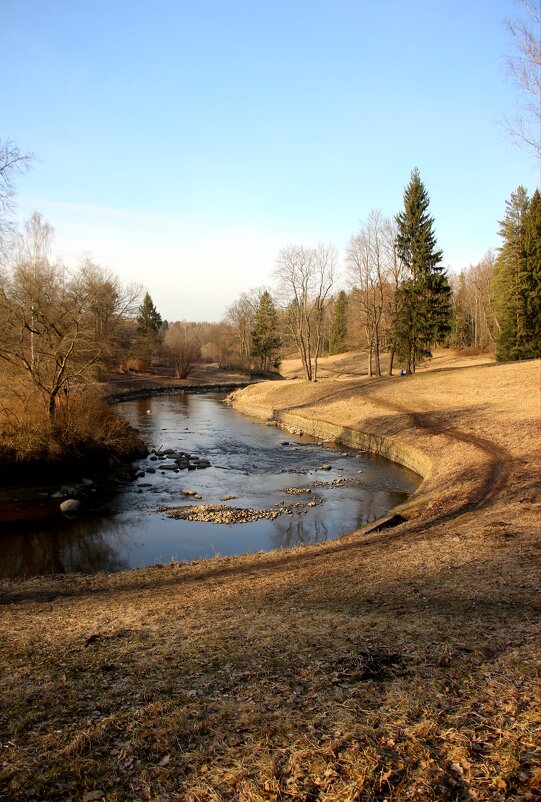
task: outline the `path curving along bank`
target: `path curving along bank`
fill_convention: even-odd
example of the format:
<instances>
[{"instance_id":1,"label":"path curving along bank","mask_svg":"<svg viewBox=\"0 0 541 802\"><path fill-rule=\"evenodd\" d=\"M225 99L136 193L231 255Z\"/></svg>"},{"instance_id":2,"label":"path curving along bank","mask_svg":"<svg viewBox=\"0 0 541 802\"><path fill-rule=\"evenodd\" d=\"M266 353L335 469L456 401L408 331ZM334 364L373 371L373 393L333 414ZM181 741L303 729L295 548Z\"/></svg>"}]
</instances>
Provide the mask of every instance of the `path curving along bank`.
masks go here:
<instances>
[{"instance_id":1,"label":"path curving along bank","mask_svg":"<svg viewBox=\"0 0 541 802\"><path fill-rule=\"evenodd\" d=\"M536 419L536 393L527 391L527 387L535 388L540 363L533 361L519 366L492 364L413 376L312 384L291 380L270 384L264 383L233 393L230 399L232 406L239 411L281 426L370 451L404 465L419 473L425 479L417 491L402 508L408 518L424 522L448 520L462 513L486 506L508 487L514 462L529 439L515 437L524 425L530 433Z\"/></svg>"}]
</instances>

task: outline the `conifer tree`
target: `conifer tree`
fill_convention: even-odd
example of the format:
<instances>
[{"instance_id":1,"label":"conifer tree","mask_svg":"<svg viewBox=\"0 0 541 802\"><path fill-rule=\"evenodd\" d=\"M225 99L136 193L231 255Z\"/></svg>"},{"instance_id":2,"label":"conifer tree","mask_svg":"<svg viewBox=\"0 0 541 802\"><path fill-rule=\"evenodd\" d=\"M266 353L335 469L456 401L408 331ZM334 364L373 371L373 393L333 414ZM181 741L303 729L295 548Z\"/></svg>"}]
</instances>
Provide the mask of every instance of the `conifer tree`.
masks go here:
<instances>
[{"instance_id":1,"label":"conifer tree","mask_svg":"<svg viewBox=\"0 0 541 802\"><path fill-rule=\"evenodd\" d=\"M140 334L157 334L162 324L162 319L155 306L149 293L147 291L138 311L137 322L138 330Z\"/></svg>"},{"instance_id":2,"label":"conifer tree","mask_svg":"<svg viewBox=\"0 0 541 802\"><path fill-rule=\"evenodd\" d=\"M277 332L278 322L276 309L270 293L266 289L260 297L255 319L255 325L252 335L252 356L259 358L260 369L264 371L273 368L277 369L280 363L279 352L281 345L281 339Z\"/></svg>"},{"instance_id":3,"label":"conifer tree","mask_svg":"<svg viewBox=\"0 0 541 802\"><path fill-rule=\"evenodd\" d=\"M468 347L473 344L473 322L471 313L468 304L465 273L463 270L455 281L455 289L453 301L453 312L451 326L451 332L449 340L451 347L460 349Z\"/></svg>"},{"instance_id":4,"label":"conifer tree","mask_svg":"<svg viewBox=\"0 0 541 802\"><path fill-rule=\"evenodd\" d=\"M530 349L527 328L528 264L526 249L526 223L530 204L526 189L520 185L506 203L506 214L500 225L499 233L503 240L496 263L492 288L498 331L496 356L499 361L528 358ZM533 255L534 242L530 246Z\"/></svg>"},{"instance_id":5,"label":"conifer tree","mask_svg":"<svg viewBox=\"0 0 541 802\"><path fill-rule=\"evenodd\" d=\"M342 353L345 349L345 343L347 331L346 317L347 301L347 296L345 291L341 290L338 294L334 305L329 342L329 355Z\"/></svg>"},{"instance_id":6,"label":"conifer tree","mask_svg":"<svg viewBox=\"0 0 541 802\"><path fill-rule=\"evenodd\" d=\"M423 359L431 356L430 346L443 341L450 331L451 306L451 289L441 262L443 254L437 247L433 226L435 220L428 214L429 197L421 180L418 169L413 169L409 183L404 192L404 209L396 217L398 231L396 243L397 252L407 272L407 276L398 290L398 312L392 335L392 340L398 356L406 365L408 373L414 372L417 364Z\"/></svg>"},{"instance_id":7,"label":"conifer tree","mask_svg":"<svg viewBox=\"0 0 541 802\"><path fill-rule=\"evenodd\" d=\"M525 270L522 279L522 289L524 297L526 310L525 331L527 344L525 355L532 357L541 357L541 194L537 188L532 197L526 216L524 236L525 250Z\"/></svg>"}]
</instances>

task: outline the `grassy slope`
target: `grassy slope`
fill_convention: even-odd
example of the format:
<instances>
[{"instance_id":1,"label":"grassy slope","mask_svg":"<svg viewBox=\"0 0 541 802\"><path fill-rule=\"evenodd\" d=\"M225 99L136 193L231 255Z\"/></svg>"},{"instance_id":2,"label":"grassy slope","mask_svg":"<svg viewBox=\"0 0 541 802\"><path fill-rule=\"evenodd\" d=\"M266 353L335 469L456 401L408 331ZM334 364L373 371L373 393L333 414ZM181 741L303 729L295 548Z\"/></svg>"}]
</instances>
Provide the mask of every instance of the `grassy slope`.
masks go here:
<instances>
[{"instance_id":1,"label":"grassy slope","mask_svg":"<svg viewBox=\"0 0 541 802\"><path fill-rule=\"evenodd\" d=\"M325 381L313 386L291 381L252 386L238 395L236 404L260 409L294 409L297 414L385 435L420 449L430 460L432 468L414 499L405 507L406 522L395 529L368 537L353 535L334 542L298 550L161 567L107 576L62 578L3 584L0 642L7 671L2 676L0 799L82 799L86 791L102 791L107 800L145 799L220 800L532 800L541 797L539 570L539 362L433 371L402 379Z\"/></svg>"}]
</instances>

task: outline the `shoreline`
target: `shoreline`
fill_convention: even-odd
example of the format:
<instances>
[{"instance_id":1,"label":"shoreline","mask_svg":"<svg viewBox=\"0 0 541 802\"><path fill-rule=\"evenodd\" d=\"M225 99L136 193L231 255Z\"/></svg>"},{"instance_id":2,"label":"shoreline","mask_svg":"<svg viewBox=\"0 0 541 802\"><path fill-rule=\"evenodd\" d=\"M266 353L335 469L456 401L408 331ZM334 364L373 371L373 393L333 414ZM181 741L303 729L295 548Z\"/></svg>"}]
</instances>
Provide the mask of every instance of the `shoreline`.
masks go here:
<instances>
[{"instance_id":1,"label":"shoreline","mask_svg":"<svg viewBox=\"0 0 541 802\"><path fill-rule=\"evenodd\" d=\"M232 382L222 384L218 383L214 384L189 385L183 386L174 385L141 387L132 389L127 389L118 393L107 394L107 401L112 404L121 403L125 401L141 398L155 397L173 395L223 393L227 394L249 386L255 382Z\"/></svg>"},{"instance_id":2,"label":"shoreline","mask_svg":"<svg viewBox=\"0 0 541 802\"><path fill-rule=\"evenodd\" d=\"M49 461L41 459L24 462L0 463L0 504L39 501L43 501L43 494L49 491L53 494L60 484L79 484L82 478L101 479L104 473L109 473L114 480L129 480L130 465L141 454L136 449L131 455L120 461L120 464L110 464L110 458L102 454L98 459L87 456L68 464L61 461ZM229 393L247 386L254 382L235 381L224 383L215 383L181 386L173 384L127 388L118 392L112 392L113 387L105 387L105 397L108 403L116 404L135 399L183 394ZM45 473L49 473L48 482L35 481ZM10 474L10 482L6 481L6 476Z\"/></svg>"}]
</instances>

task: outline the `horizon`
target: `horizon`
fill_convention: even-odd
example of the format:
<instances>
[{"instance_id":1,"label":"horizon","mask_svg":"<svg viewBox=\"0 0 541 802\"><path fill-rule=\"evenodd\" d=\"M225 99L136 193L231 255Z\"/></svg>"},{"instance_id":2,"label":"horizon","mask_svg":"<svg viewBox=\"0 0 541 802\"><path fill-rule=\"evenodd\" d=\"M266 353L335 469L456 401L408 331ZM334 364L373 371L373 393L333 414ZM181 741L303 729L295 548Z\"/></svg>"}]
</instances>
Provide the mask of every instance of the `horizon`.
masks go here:
<instances>
[{"instance_id":1,"label":"horizon","mask_svg":"<svg viewBox=\"0 0 541 802\"><path fill-rule=\"evenodd\" d=\"M507 73L506 60L513 48L503 21L521 14L521 6L511 0L433 4L419 1L408 7L392 0L375 7L347 0L337 3L280 0L267 7L241 0L211 1L202 8L164 0L151 15L143 3L94 4L92 11L61 0L53 8L8 0L3 20L8 40L0 58L5 74L15 76L6 85L2 136L39 159L17 182L18 222L39 210L56 231L54 252L72 267L84 255L118 275L122 283L141 282L164 319L218 322L241 292L257 286L270 286L277 253L290 244L332 242L341 252L372 208L390 217L399 211L412 168L417 166L430 198L438 244L450 273L459 272L499 245L498 228L509 195L522 183L531 195L539 183L539 166L532 156L515 145L499 121L515 112L519 95Z\"/></svg>"}]
</instances>

